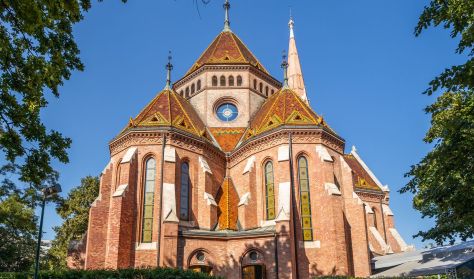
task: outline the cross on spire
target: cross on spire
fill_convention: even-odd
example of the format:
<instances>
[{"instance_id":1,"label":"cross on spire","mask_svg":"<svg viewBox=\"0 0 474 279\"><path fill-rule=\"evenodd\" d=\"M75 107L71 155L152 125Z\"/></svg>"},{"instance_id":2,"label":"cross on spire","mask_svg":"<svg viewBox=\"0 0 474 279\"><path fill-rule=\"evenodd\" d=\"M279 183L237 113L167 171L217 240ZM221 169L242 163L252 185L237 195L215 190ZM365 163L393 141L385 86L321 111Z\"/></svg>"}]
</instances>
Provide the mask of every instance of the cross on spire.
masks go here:
<instances>
[{"instance_id":1,"label":"cross on spire","mask_svg":"<svg viewBox=\"0 0 474 279\"><path fill-rule=\"evenodd\" d=\"M173 68L173 65L171 63L172 58L171 51L169 51L168 58L168 62L165 67L167 70L167 76L165 90L171 90L171 72Z\"/></svg>"},{"instance_id":2,"label":"cross on spire","mask_svg":"<svg viewBox=\"0 0 474 279\"><path fill-rule=\"evenodd\" d=\"M226 0L223 6L225 10L225 18L224 27L224 31L230 31L230 27L229 14L230 5L229 0Z\"/></svg>"},{"instance_id":3,"label":"cross on spire","mask_svg":"<svg viewBox=\"0 0 474 279\"><path fill-rule=\"evenodd\" d=\"M287 76L288 65L286 52L287 51L283 50L282 58L283 60L281 66L284 72L284 79L283 88L288 88L288 74Z\"/></svg>"}]
</instances>

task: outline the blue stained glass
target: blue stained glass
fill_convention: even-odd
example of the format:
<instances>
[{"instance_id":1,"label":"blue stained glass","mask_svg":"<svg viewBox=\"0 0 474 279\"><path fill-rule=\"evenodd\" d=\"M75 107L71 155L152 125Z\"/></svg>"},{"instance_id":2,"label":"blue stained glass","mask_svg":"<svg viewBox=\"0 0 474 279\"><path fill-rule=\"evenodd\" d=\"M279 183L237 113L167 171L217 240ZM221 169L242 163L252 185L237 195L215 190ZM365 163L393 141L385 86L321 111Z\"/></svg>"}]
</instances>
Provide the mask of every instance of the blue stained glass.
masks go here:
<instances>
[{"instance_id":1,"label":"blue stained glass","mask_svg":"<svg viewBox=\"0 0 474 279\"><path fill-rule=\"evenodd\" d=\"M217 108L217 115L220 120L228 122L228 121L232 121L236 119L238 115L238 111L236 106L234 104L228 103L224 103Z\"/></svg>"}]
</instances>

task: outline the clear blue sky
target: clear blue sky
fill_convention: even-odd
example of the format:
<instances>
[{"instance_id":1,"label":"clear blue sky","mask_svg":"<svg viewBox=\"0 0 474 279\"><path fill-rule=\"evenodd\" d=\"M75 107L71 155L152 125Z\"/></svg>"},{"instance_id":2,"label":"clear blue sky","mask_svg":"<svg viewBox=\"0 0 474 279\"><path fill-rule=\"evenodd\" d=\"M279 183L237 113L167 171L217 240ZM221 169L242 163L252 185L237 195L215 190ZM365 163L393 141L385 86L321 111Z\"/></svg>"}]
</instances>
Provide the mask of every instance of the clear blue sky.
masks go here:
<instances>
[{"instance_id":1,"label":"clear blue sky","mask_svg":"<svg viewBox=\"0 0 474 279\"><path fill-rule=\"evenodd\" d=\"M355 144L360 154L382 183L390 185L391 191L390 206L395 214L397 227L407 242L422 246L420 239L411 239L413 234L430 226L433 221L421 219L420 214L412 209L411 195L396 192L408 181L403 174L430 149L421 141L429 125L429 117L422 112L424 107L434 101L434 97L428 97L421 94L430 80L448 66L462 62L463 58L454 54L456 43L443 29L429 29L418 39L412 34L418 17L427 1L400 0L396 1L340 1L240 0L231 2L231 27L275 77L281 79L281 52L288 47L288 23L290 5L295 19L295 35L311 105L346 141L346 152ZM130 1L124 4L117 0L110 0L94 4L82 22L74 27L74 31L85 67L85 72L75 72L70 80L65 82L59 99L50 98L50 104L42 116L48 127L59 130L73 139L69 165L55 164L61 175L60 181L65 192L78 185L82 176L99 174L109 160L108 142L124 127L130 117L136 115L165 84L165 66L168 49L173 51L173 80L182 76L223 27L223 0L213 0L207 5L199 4L200 16L191 0ZM52 227L61 223L52 206L48 206L45 223L46 239L54 238Z\"/></svg>"}]
</instances>

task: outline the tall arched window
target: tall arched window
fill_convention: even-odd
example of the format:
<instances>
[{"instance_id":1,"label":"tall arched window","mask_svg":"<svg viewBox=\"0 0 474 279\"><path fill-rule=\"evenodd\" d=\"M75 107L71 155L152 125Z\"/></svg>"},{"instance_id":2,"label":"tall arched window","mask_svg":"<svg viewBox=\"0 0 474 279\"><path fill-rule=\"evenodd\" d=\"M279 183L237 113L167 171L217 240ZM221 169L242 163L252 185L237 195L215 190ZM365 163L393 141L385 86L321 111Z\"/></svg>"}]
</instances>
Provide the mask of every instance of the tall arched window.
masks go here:
<instances>
[{"instance_id":1,"label":"tall arched window","mask_svg":"<svg viewBox=\"0 0 474 279\"><path fill-rule=\"evenodd\" d=\"M217 86L218 85L218 81L217 76L213 76L212 79L212 86Z\"/></svg>"},{"instance_id":2,"label":"tall arched window","mask_svg":"<svg viewBox=\"0 0 474 279\"><path fill-rule=\"evenodd\" d=\"M220 86L226 86L226 80L225 76L222 75L220 78Z\"/></svg>"},{"instance_id":3,"label":"tall arched window","mask_svg":"<svg viewBox=\"0 0 474 279\"><path fill-rule=\"evenodd\" d=\"M143 205L143 210L142 233L142 242L152 242L153 220L154 198L155 182L156 166L156 162L154 158L150 158L146 161L145 168L144 190Z\"/></svg>"},{"instance_id":4,"label":"tall arched window","mask_svg":"<svg viewBox=\"0 0 474 279\"><path fill-rule=\"evenodd\" d=\"M313 238L312 225L311 214L310 191L308 172L308 163L307 159L303 156L298 158L298 178L300 193L301 220L302 224L303 238L304 241L311 241Z\"/></svg>"},{"instance_id":5,"label":"tall arched window","mask_svg":"<svg viewBox=\"0 0 474 279\"><path fill-rule=\"evenodd\" d=\"M259 92L262 93L263 93L263 85L260 81L259 86Z\"/></svg>"},{"instance_id":6,"label":"tall arched window","mask_svg":"<svg viewBox=\"0 0 474 279\"><path fill-rule=\"evenodd\" d=\"M265 180L265 187L266 209L266 216L267 220L271 220L275 219L275 201L274 184L273 169L273 165L271 161L270 161L265 164L265 170L264 168L265 174L264 178Z\"/></svg>"},{"instance_id":7,"label":"tall arched window","mask_svg":"<svg viewBox=\"0 0 474 279\"><path fill-rule=\"evenodd\" d=\"M201 80L198 80L197 83L197 90L198 92L201 88Z\"/></svg>"},{"instance_id":8,"label":"tall arched window","mask_svg":"<svg viewBox=\"0 0 474 279\"><path fill-rule=\"evenodd\" d=\"M257 88L257 81L255 78L253 81L253 87L255 91Z\"/></svg>"},{"instance_id":9,"label":"tall arched window","mask_svg":"<svg viewBox=\"0 0 474 279\"><path fill-rule=\"evenodd\" d=\"M180 92L180 95L184 97L184 91L182 89Z\"/></svg>"},{"instance_id":10,"label":"tall arched window","mask_svg":"<svg viewBox=\"0 0 474 279\"><path fill-rule=\"evenodd\" d=\"M194 94L195 92L195 86L194 82L191 86L191 94Z\"/></svg>"},{"instance_id":11,"label":"tall arched window","mask_svg":"<svg viewBox=\"0 0 474 279\"><path fill-rule=\"evenodd\" d=\"M237 77L237 86L242 86L242 78L239 74Z\"/></svg>"},{"instance_id":12,"label":"tall arched window","mask_svg":"<svg viewBox=\"0 0 474 279\"><path fill-rule=\"evenodd\" d=\"M377 228L377 216L375 207L372 208L373 213L374 227Z\"/></svg>"},{"instance_id":13,"label":"tall arched window","mask_svg":"<svg viewBox=\"0 0 474 279\"><path fill-rule=\"evenodd\" d=\"M234 77L233 76L229 76L229 86L234 86Z\"/></svg>"},{"instance_id":14,"label":"tall arched window","mask_svg":"<svg viewBox=\"0 0 474 279\"><path fill-rule=\"evenodd\" d=\"M185 96L186 98L189 97L189 87L186 87L185 92Z\"/></svg>"},{"instance_id":15,"label":"tall arched window","mask_svg":"<svg viewBox=\"0 0 474 279\"><path fill-rule=\"evenodd\" d=\"M189 166L189 165L186 161L181 166L181 180L180 201L180 219L183 220L189 220L189 211L190 195L189 197L190 191Z\"/></svg>"}]
</instances>

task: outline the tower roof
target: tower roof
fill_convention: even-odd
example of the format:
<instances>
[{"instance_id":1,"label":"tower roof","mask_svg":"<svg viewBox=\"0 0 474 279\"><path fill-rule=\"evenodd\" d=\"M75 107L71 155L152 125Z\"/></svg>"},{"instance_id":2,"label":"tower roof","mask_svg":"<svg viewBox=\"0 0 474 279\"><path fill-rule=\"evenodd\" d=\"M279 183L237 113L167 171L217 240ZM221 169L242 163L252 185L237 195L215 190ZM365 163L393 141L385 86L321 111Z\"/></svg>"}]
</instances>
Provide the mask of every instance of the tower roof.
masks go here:
<instances>
[{"instance_id":1,"label":"tower roof","mask_svg":"<svg viewBox=\"0 0 474 279\"><path fill-rule=\"evenodd\" d=\"M229 30L224 30L217 36L188 71L186 74L187 75L204 65L208 64L212 65L223 64L249 64L268 74L267 70L261 64L258 60L240 39L239 37Z\"/></svg>"},{"instance_id":2,"label":"tower roof","mask_svg":"<svg viewBox=\"0 0 474 279\"><path fill-rule=\"evenodd\" d=\"M264 132L284 125L303 126L311 126L318 125L331 129L326 124L321 116L317 115L298 95L296 92L288 88L282 88L282 89L270 97L266 101L250 122L248 133L245 137L246 139Z\"/></svg>"},{"instance_id":3,"label":"tower roof","mask_svg":"<svg viewBox=\"0 0 474 279\"><path fill-rule=\"evenodd\" d=\"M294 35L294 23L293 18L290 18L289 24L290 32L289 44L288 53L288 83L289 87L295 91L301 99L308 103L304 81L301 66Z\"/></svg>"},{"instance_id":4,"label":"tower roof","mask_svg":"<svg viewBox=\"0 0 474 279\"><path fill-rule=\"evenodd\" d=\"M383 191L377 184L371 176L365 169L353 154L345 154L344 159L351 169L355 187L362 189L376 191Z\"/></svg>"},{"instance_id":5,"label":"tower roof","mask_svg":"<svg viewBox=\"0 0 474 279\"><path fill-rule=\"evenodd\" d=\"M140 127L153 127L166 126L176 128L192 134L199 137L203 137L210 140L206 127L194 109L188 101L170 89L165 88L133 119L131 118L127 128Z\"/></svg>"},{"instance_id":6,"label":"tower roof","mask_svg":"<svg viewBox=\"0 0 474 279\"><path fill-rule=\"evenodd\" d=\"M231 178L226 176L217 194L218 204L218 220L219 230L237 230L237 223L238 215L237 208L239 201L238 195Z\"/></svg>"}]
</instances>

